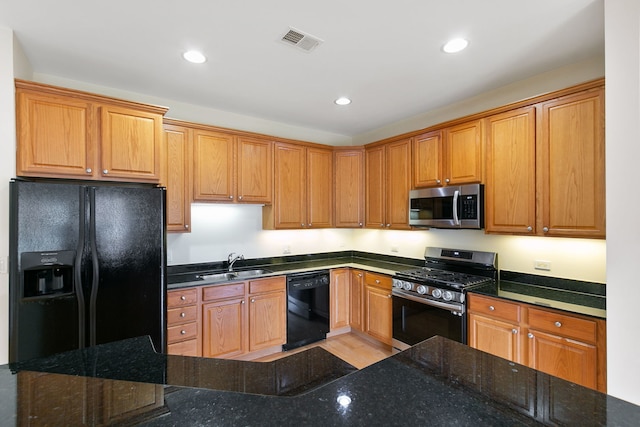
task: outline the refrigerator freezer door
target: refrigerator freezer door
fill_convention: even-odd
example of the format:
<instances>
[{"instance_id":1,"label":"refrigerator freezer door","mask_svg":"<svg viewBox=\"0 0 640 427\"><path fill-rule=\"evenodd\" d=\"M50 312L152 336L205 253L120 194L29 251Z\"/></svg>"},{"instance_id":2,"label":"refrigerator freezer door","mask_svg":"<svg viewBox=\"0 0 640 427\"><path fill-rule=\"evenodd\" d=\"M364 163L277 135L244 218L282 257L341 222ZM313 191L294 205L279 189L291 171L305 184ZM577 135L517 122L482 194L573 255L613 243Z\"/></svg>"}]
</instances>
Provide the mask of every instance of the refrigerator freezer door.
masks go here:
<instances>
[{"instance_id":1,"label":"refrigerator freezer door","mask_svg":"<svg viewBox=\"0 0 640 427\"><path fill-rule=\"evenodd\" d=\"M78 236L84 214L80 201L80 188L76 185L47 184L17 181L10 184L10 316L10 362L14 362L79 348L79 321L77 296L75 292L77 284L75 278L72 292L61 296L55 294L38 297L37 292L30 295L24 293L25 274L22 270L22 254L30 252L59 252L64 251L75 252L82 246Z\"/></svg>"},{"instance_id":2,"label":"refrigerator freezer door","mask_svg":"<svg viewBox=\"0 0 640 427\"><path fill-rule=\"evenodd\" d=\"M94 247L98 269L97 288L95 282L90 296L86 296L90 306L88 313L96 320L90 319L90 335L89 344L98 344L145 335L150 335L156 350L160 352L165 352L165 295L166 291L165 276L165 255L164 188L134 188L101 186L89 188L89 198L93 206L90 233L90 246Z\"/></svg>"}]
</instances>

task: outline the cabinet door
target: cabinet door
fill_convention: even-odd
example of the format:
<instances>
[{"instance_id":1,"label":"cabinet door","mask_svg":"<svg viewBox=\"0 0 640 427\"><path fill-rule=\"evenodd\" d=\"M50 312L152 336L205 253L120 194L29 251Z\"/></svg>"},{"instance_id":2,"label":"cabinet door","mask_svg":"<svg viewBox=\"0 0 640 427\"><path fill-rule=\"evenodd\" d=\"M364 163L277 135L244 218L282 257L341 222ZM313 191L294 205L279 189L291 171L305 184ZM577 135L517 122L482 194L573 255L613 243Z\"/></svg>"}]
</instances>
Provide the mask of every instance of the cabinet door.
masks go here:
<instances>
[{"instance_id":1,"label":"cabinet door","mask_svg":"<svg viewBox=\"0 0 640 427\"><path fill-rule=\"evenodd\" d=\"M496 115L487 119L487 171L485 193L486 232L504 233L535 234L536 220L535 131L535 108L529 107Z\"/></svg>"},{"instance_id":2,"label":"cabinet door","mask_svg":"<svg viewBox=\"0 0 640 427\"><path fill-rule=\"evenodd\" d=\"M238 178L237 193L238 201L242 202L265 203L271 203L272 199L272 183L273 169L272 165L273 151L273 145L272 141L246 137L238 137L237 148L238 152L237 167L237 180Z\"/></svg>"},{"instance_id":3,"label":"cabinet door","mask_svg":"<svg viewBox=\"0 0 640 427\"><path fill-rule=\"evenodd\" d=\"M365 307L366 319L365 324L366 332L373 337L382 342L390 345L392 338L392 305L391 290L369 285L365 285Z\"/></svg>"},{"instance_id":4,"label":"cabinet door","mask_svg":"<svg viewBox=\"0 0 640 427\"><path fill-rule=\"evenodd\" d=\"M543 103L541 107L542 115L540 136L538 146L539 176L539 184L542 188L542 219L541 228L544 234L554 236L605 238L605 182L604 103L603 89L578 94Z\"/></svg>"},{"instance_id":5,"label":"cabinet door","mask_svg":"<svg viewBox=\"0 0 640 427\"><path fill-rule=\"evenodd\" d=\"M335 202L335 227L340 228L356 228L363 227L364 223L364 152L361 150L351 150L347 151L335 151L335 184L334 188L335 192L334 196Z\"/></svg>"},{"instance_id":6,"label":"cabinet door","mask_svg":"<svg viewBox=\"0 0 640 427\"><path fill-rule=\"evenodd\" d=\"M409 229L408 221L409 215L409 192L411 185L411 139L407 139L386 145L386 166L385 170L386 178L385 196L386 200L386 227L397 229Z\"/></svg>"},{"instance_id":7,"label":"cabinet door","mask_svg":"<svg viewBox=\"0 0 640 427\"><path fill-rule=\"evenodd\" d=\"M191 165L192 131L184 127L169 125L165 125L164 130L166 157L165 169L163 183L166 187L166 213L167 231L186 232L190 230L192 188Z\"/></svg>"},{"instance_id":8,"label":"cabinet door","mask_svg":"<svg viewBox=\"0 0 640 427\"><path fill-rule=\"evenodd\" d=\"M194 200L199 201L219 201L230 202L234 201L235 187L234 176L235 172L234 165L234 139L232 135L224 133L201 130L195 130L193 148L194 168L193 172Z\"/></svg>"},{"instance_id":9,"label":"cabinet door","mask_svg":"<svg viewBox=\"0 0 640 427\"><path fill-rule=\"evenodd\" d=\"M528 334L529 358L529 366L538 370L593 389L597 389L597 351L596 346L575 340L565 338L536 330L530 329Z\"/></svg>"},{"instance_id":10,"label":"cabinet door","mask_svg":"<svg viewBox=\"0 0 640 427\"><path fill-rule=\"evenodd\" d=\"M348 326L350 321L350 269L337 269L331 270L330 297L330 329L333 330Z\"/></svg>"},{"instance_id":11,"label":"cabinet door","mask_svg":"<svg viewBox=\"0 0 640 427\"><path fill-rule=\"evenodd\" d=\"M469 313L469 346L517 363L524 363L522 356L521 331L519 325L480 315L473 313Z\"/></svg>"},{"instance_id":12,"label":"cabinet door","mask_svg":"<svg viewBox=\"0 0 640 427\"><path fill-rule=\"evenodd\" d=\"M350 270L351 279L350 282L350 326L356 330L363 331L364 315L364 273L359 270Z\"/></svg>"},{"instance_id":13,"label":"cabinet door","mask_svg":"<svg viewBox=\"0 0 640 427\"><path fill-rule=\"evenodd\" d=\"M333 154L331 150L312 148L307 148L307 165L306 169L307 177L307 227L312 228L329 228L333 226Z\"/></svg>"},{"instance_id":14,"label":"cabinet door","mask_svg":"<svg viewBox=\"0 0 640 427\"><path fill-rule=\"evenodd\" d=\"M436 187L442 185L443 173L442 169L443 147L442 131L435 131L414 137L413 151L414 155L413 166L413 184L415 188L428 187Z\"/></svg>"},{"instance_id":15,"label":"cabinet door","mask_svg":"<svg viewBox=\"0 0 640 427\"><path fill-rule=\"evenodd\" d=\"M277 228L305 228L307 215L306 210L306 147L282 143L276 143L274 149L274 187L275 195L272 209L273 227Z\"/></svg>"},{"instance_id":16,"label":"cabinet door","mask_svg":"<svg viewBox=\"0 0 640 427\"><path fill-rule=\"evenodd\" d=\"M372 228L384 228L386 224L385 219L385 163L384 146L379 146L365 150L365 226Z\"/></svg>"},{"instance_id":17,"label":"cabinet door","mask_svg":"<svg viewBox=\"0 0 640 427\"><path fill-rule=\"evenodd\" d=\"M445 184L456 184L479 183L482 181L482 120L478 120L450 127L446 132L445 179Z\"/></svg>"},{"instance_id":18,"label":"cabinet door","mask_svg":"<svg viewBox=\"0 0 640 427\"><path fill-rule=\"evenodd\" d=\"M164 406L164 391L162 385L134 382L113 380L104 382L103 393L103 408L102 421L105 425L112 424L119 422L125 424L136 416L136 420L141 420L144 414Z\"/></svg>"},{"instance_id":19,"label":"cabinet door","mask_svg":"<svg viewBox=\"0 0 640 427\"><path fill-rule=\"evenodd\" d=\"M286 292L284 291L269 292L250 296L249 311L249 351L254 351L270 347L284 344L286 341Z\"/></svg>"},{"instance_id":20,"label":"cabinet door","mask_svg":"<svg viewBox=\"0 0 640 427\"><path fill-rule=\"evenodd\" d=\"M97 143L98 137L95 131L96 114L94 108L90 102L80 99L44 94L40 94L22 90L18 88L16 92L17 138L17 176L39 176L62 177L81 179L91 179L97 176Z\"/></svg>"},{"instance_id":21,"label":"cabinet door","mask_svg":"<svg viewBox=\"0 0 640 427\"><path fill-rule=\"evenodd\" d=\"M105 179L111 179L159 182L161 173L161 147L163 142L162 115L155 113L138 111L133 109L106 105L102 105L100 109L101 113L101 176Z\"/></svg>"},{"instance_id":22,"label":"cabinet door","mask_svg":"<svg viewBox=\"0 0 640 427\"><path fill-rule=\"evenodd\" d=\"M243 333L246 323L245 298L238 298L211 302L203 304L203 357L212 357L225 358L243 354L246 347Z\"/></svg>"}]
</instances>

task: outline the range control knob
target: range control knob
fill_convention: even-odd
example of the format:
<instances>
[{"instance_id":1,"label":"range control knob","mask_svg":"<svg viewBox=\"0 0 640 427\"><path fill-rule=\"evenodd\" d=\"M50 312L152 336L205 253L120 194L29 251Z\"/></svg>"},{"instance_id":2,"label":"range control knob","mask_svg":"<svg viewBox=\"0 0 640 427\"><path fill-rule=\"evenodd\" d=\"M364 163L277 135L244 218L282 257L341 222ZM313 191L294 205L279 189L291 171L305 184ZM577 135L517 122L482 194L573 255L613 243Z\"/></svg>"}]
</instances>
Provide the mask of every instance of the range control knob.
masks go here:
<instances>
[{"instance_id":1,"label":"range control knob","mask_svg":"<svg viewBox=\"0 0 640 427\"><path fill-rule=\"evenodd\" d=\"M404 289L408 291L411 291L413 287L412 283L408 282L404 282Z\"/></svg>"},{"instance_id":2,"label":"range control knob","mask_svg":"<svg viewBox=\"0 0 640 427\"><path fill-rule=\"evenodd\" d=\"M451 291L443 291L442 297L445 301L449 301L453 300L454 295L453 294Z\"/></svg>"},{"instance_id":3,"label":"range control knob","mask_svg":"<svg viewBox=\"0 0 640 427\"><path fill-rule=\"evenodd\" d=\"M321 280L322 284L329 284L330 280L329 281L329 276L324 275L326 276L321 276Z\"/></svg>"},{"instance_id":4,"label":"range control knob","mask_svg":"<svg viewBox=\"0 0 640 427\"><path fill-rule=\"evenodd\" d=\"M423 285L419 285L416 290L419 294L423 295L427 293L427 287Z\"/></svg>"},{"instance_id":5,"label":"range control knob","mask_svg":"<svg viewBox=\"0 0 640 427\"><path fill-rule=\"evenodd\" d=\"M403 288L403 282L399 280L395 280L394 278L393 283L393 287L398 288Z\"/></svg>"},{"instance_id":6,"label":"range control knob","mask_svg":"<svg viewBox=\"0 0 640 427\"><path fill-rule=\"evenodd\" d=\"M431 295L435 298L441 298L442 294L442 291L439 289L433 289L431 293Z\"/></svg>"}]
</instances>

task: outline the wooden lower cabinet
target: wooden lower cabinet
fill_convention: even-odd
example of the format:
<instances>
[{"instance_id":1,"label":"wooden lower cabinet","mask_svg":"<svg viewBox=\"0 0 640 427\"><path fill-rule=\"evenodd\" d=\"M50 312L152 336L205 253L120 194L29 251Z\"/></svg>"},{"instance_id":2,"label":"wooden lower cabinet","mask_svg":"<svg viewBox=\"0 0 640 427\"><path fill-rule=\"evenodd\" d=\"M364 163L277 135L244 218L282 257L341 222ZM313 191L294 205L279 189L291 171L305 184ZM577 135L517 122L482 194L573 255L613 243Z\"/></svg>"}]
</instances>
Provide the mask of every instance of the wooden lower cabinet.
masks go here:
<instances>
[{"instance_id":1,"label":"wooden lower cabinet","mask_svg":"<svg viewBox=\"0 0 640 427\"><path fill-rule=\"evenodd\" d=\"M506 301L495 298L469 294L469 342L470 346L558 377L606 393L606 320L564 312L559 310L534 307L527 304Z\"/></svg>"},{"instance_id":2,"label":"wooden lower cabinet","mask_svg":"<svg viewBox=\"0 0 640 427\"><path fill-rule=\"evenodd\" d=\"M333 331L342 328L350 326L350 314L351 272L349 268L332 269L330 273L331 278L330 283L330 330Z\"/></svg>"},{"instance_id":3,"label":"wooden lower cabinet","mask_svg":"<svg viewBox=\"0 0 640 427\"><path fill-rule=\"evenodd\" d=\"M253 352L278 347L286 342L286 281L284 276L280 276L235 283L223 285L209 286L202 288L202 310L203 316L202 338L203 348L202 353L203 357L232 358L241 357Z\"/></svg>"},{"instance_id":4,"label":"wooden lower cabinet","mask_svg":"<svg viewBox=\"0 0 640 427\"><path fill-rule=\"evenodd\" d=\"M201 317L199 293L199 288L194 287L192 288L178 289L167 292L167 354L190 356L202 356L201 331Z\"/></svg>"},{"instance_id":5,"label":"wooden lower cabinet","mask_svg":"<svg viewBox=\"0 0 640 427\"><path fill-rule=\"evenodd\" d=\"M365 272L364 277L365 324L365 332L376 339L386 344L391 345L392 337L392 299L391 295L392 283L391 277L373 273Z\"/></svg>"},{"instance_id":6,"label":"wooden lower cabinet","mask_svg":"<svg viewBox=\"0 0 640 427\"><path fill-rule=\"evenodd\" d=\"M352 270L350 272L350 311L349 319L350 325L353 330L364 331L364 272L360 270Z\"/></svg>"}]
</instances>

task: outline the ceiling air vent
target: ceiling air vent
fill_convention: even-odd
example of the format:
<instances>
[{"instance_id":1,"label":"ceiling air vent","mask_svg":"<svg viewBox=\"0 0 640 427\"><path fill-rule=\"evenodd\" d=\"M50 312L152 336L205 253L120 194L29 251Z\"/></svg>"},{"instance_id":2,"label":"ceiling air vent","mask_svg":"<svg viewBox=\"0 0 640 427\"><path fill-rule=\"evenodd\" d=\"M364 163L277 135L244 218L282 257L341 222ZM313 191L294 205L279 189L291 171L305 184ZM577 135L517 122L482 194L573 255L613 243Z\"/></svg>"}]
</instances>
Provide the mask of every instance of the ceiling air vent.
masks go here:
<instances>
[{"instance_id":1,"label":"ceiling air vent","mask_svg":"<svg viewBox=\"0 0 640 427\"><path fill-rule=\"evenodd\" d=\"M316 48L320 44L324 41L323 40L311 35L290 27L288 32L282 37L281 41L286 44L294 46L304 51L309 52Z\"/></svg>"}]
</instances>

